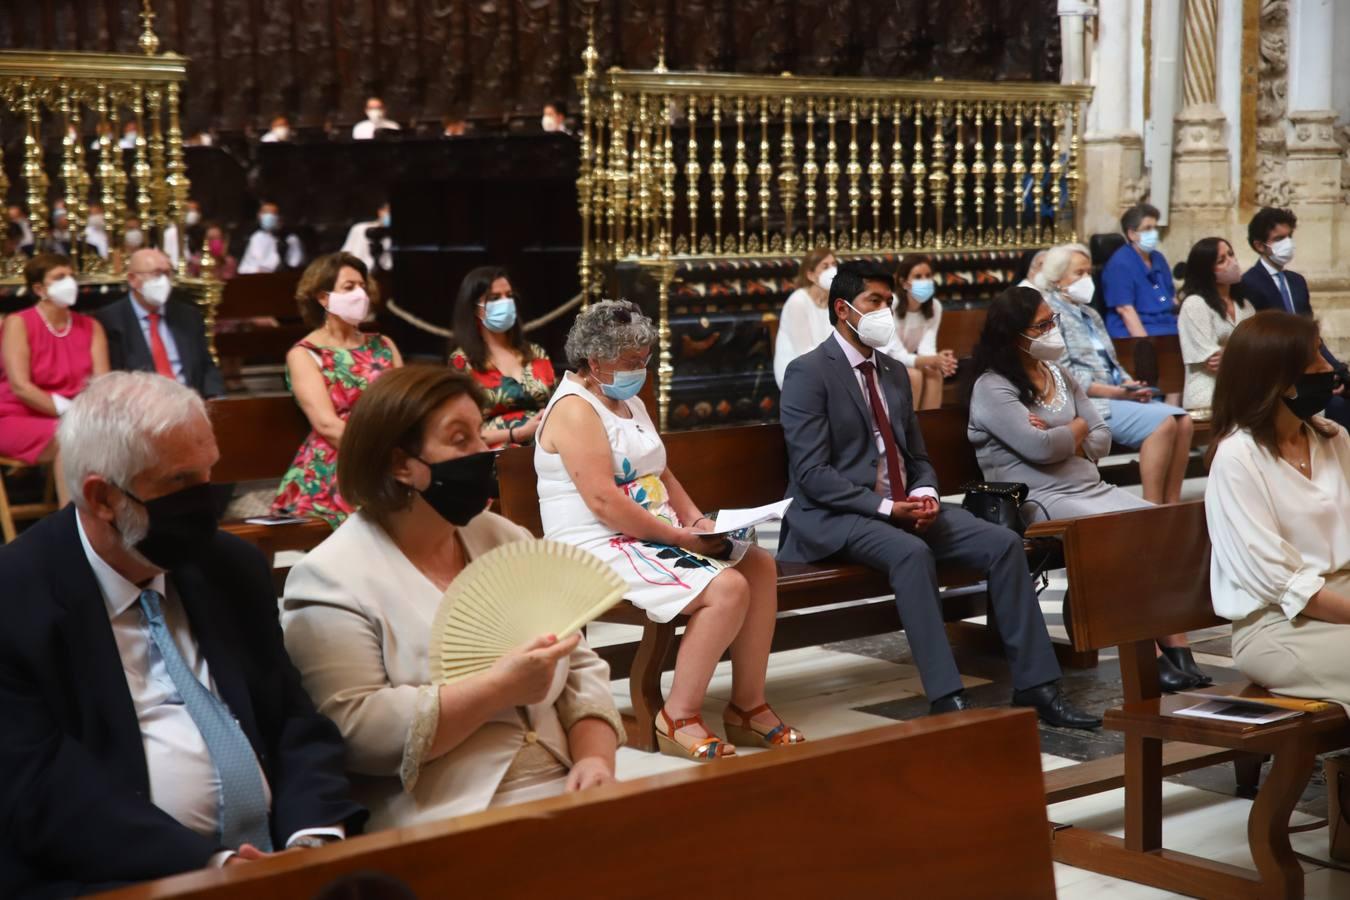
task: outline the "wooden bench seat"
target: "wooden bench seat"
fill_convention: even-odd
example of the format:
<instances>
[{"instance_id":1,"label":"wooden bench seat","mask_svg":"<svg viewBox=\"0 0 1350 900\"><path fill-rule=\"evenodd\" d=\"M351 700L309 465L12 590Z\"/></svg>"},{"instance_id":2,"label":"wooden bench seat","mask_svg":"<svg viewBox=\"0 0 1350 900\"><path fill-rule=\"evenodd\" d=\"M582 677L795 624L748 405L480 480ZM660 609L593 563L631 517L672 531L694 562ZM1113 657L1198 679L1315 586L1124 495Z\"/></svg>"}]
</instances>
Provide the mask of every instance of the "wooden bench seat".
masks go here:
<instances>
[{"instance_id":1,"label":"wooden bench seat","mask_svg":"<svg viewBox=\"0 0 1350 900\"><path fill-rule=\"evenodd\" d=\"M1074 645L1081 649L1118 648L1125 702L1104 714L1104 725L1125 735L1125 753L1114 768L1102 760L1050 774L1046 784L1054 800L1125 787L1125 831L1123 839L1078 826L1055 827L1054 844L1057 861L1176 892L1207 897L1302 897L1303 873L1289 843L1288 820L1309 778L1317 754L1350 746L1350 722L1340 706L1263 726L1173 716L1177 709L1195 704L1195 699L1160 696L1153 638L1225 624L1212 610L1209 590L1210 548L1202 500L1038 525L1030 533L1055 533L1062 539L1066 561L1094 575L1074 584L1069 597ZM1165 849L1162 842L1162 779L1165 774L1233 760L1241 790L1254 791L1266 756L1274 760L1248 817L1248 841L1257 872ZM1258 685L1227 684L1207 689L1208 693L1266 694Z\"/></svg>"},{"instance_id":2,"label":"wooden bench seat","mask_svg":"<svg viewBox=\"0 0 1350 900\"><path fill-rule=\"evenodd\" d=\"M417 897L526 897L556 900L636 897L679 900L707 891L782 897L1054 898L1055 890L1048 823L1041 795L1040 749L1034 714L1026 710L974 710L869 730L584 791L436 822L357 837L327 847L287 853L245 865L197 871L108 893L108 900L285 900L399 895L336 891L319 895L339 878L373 872L399 881Z\"/></svg>"}]
</instances>

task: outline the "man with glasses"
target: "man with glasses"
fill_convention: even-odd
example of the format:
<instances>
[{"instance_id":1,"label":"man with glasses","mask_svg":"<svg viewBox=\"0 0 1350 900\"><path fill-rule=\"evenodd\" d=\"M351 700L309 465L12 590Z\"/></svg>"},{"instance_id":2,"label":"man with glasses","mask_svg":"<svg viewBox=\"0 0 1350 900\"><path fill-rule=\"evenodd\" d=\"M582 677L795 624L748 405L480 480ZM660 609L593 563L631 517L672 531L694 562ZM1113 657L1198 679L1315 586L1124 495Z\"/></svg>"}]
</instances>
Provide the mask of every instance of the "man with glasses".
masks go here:
<instances>
[{"instance_id":1,"label":"man with glasses","mask_svg":"<svg viewBox=\"0 0 1350 900\"><path fill-rule=\"evenodd\" d=\"M130 256L127 275L129 291L127 296L97 311L96 315L107 333L111 369L156 372L191 388L204 397L210 398L225 394L222 374L210 354L203 317L193 302L173 297L173 273L168 256L156 249L141 249Z\"/></svg>"},{"instance_id":2,"label":"man with glasses","mask_svg":"<svg viewBox=\"0 0 1350 900\"><path fill-rule=\"evenodd\" d=\"M836 558L887 572L913 656L934 715L970 707L945 632L935 564L952 563L986 573L991 613L1005 645L1014 683L1013 704L1035 708L1043 721L1060 727L1093 728L1101 721L1070 706L1059 691L1060 673L1032 583L1021 538L1013 530L982 521L959 507L939 504L937 479L918 426L905 366L876 349L886 346L895 328L890 306L894 279L877 266L849 262L840 268L829 289L828 313L835 334L788 365L783 384L780 416L787 444L791 504L786 515L778 558L803 563Z\"/></svg>"}]
</instances>

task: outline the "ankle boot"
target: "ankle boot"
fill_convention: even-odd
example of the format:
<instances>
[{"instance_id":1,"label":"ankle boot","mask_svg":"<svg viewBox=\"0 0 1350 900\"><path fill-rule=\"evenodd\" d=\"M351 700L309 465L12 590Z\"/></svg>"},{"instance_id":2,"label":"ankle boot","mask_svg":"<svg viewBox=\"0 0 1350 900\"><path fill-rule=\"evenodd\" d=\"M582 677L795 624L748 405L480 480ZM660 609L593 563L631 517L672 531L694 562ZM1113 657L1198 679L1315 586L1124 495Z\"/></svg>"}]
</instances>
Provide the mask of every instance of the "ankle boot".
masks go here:
<instances>
[{"instance_id":1,"label":"ankle boot","mask_svg":"<svg viewBox=\"0 0 1350 900\"><path fill-rule=\"evenodd\" d=\"M1194 678L1176 667L1169 659L1168 655L1161 655L1156 658L1159 671L1159 681L1161 690L1166 693L1172 693L1191 689L1198 686ZM1164 651L1172 648L1163 648Z\"/></svg>"},{"instance_id":2,"label":"ankle boot","mask_svg":"<svg viewBox=\"0 0 1350 900\"><path fill-rule=\"evenodd\" d=\"M1202 670L1196 662L1190 647L1175 647L1161 646L1161 652L1175 668L1196 681L1197 686L1208 686L1213 684L1213 679Z\"/></svg>"}]
</instances>

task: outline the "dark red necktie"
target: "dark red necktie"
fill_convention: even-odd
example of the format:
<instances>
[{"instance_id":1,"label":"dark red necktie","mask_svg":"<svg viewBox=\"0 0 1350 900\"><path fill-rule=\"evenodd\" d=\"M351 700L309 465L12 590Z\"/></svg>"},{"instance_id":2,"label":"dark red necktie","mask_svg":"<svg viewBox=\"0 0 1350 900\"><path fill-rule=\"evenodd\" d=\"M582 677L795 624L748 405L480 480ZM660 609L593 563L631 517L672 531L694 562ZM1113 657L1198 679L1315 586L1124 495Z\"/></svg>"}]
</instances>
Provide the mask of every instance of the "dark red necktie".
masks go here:
<instances>
[{"instance_id":1,"label":"dark red necktie","mask_svg":"<svg viewBox=\"0 0 1350 900\"><path fill-rule=\"evenodd\" d=\"M900 500L906 498L905 485L905 472L900 460L900 456L888 416L880 398L874 375L874 365L872 361L866 360L857 366L863 375L876 427L881 435L884 449L888 480L892 500Z\"/></svg>"}]
</instances>

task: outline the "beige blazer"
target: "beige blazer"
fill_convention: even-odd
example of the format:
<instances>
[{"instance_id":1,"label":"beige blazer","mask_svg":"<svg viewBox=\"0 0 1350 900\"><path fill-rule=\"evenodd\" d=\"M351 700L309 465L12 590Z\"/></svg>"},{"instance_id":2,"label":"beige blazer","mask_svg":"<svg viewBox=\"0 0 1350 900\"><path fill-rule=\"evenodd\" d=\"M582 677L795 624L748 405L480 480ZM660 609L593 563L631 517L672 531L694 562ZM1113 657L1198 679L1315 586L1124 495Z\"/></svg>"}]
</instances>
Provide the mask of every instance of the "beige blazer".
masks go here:
<instances>
[{"instance_id":1,"label":"beige blazer","mask_svg":"<svg viewBox=\"0 0 1350 900\"><path fill-rule=\"evenodd\" d=\"M608 665L583 643L562 662L545 702L527 708L528 730L514 707L501 710L450 753L430 761L425 756L436 734L439 712L438 688L431 684L428 654L431 625L442 594L403 554L380 526L357 512L291 570L280 606L286 647L318 709L336 723L344 737L355 796L371 810L370 830L402 826L485 810L525 740L536 740L564 765L571 766L566 730L583 717L598 717L610 722L622 740L622 725L610 694ZM505 542L532 538L528 531L495 514L482 513L459 531L469 560Z\"/></svg>"}]
</instances>

